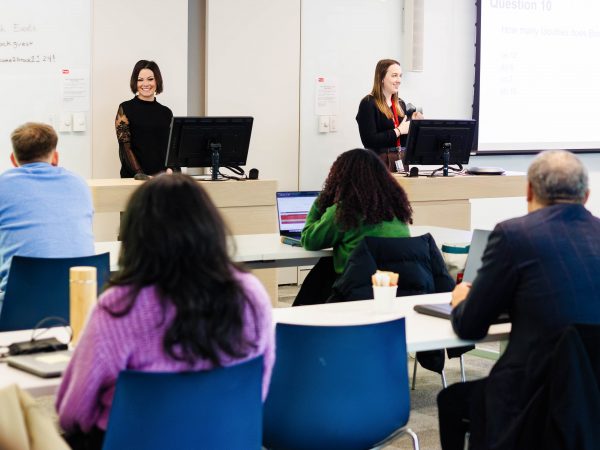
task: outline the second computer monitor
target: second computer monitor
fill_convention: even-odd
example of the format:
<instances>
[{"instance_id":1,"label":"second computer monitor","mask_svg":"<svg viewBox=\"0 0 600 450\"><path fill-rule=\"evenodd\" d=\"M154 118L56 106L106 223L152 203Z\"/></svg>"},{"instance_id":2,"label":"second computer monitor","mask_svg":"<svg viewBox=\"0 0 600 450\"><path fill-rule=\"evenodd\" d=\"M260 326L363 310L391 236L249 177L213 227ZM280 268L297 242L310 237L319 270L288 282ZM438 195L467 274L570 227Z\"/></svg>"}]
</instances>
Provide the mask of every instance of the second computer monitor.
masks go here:
<instances>
[{"instance_id":1,"label":"second computer monitor","mask_svg":"<svg viewBox=\"0 0 600 450\"><path fill-rule=\"evenodd\" d=\"M473 147L476 120L438 120L424 119L411 121L407 143L404 163L410 165L444 165L444 163L451 165L458 165L467 164ZM447 162L444 161L444 154L447 150Z\"/></svg>"},{"instance_id":2,"label":"second computer monitor","mask_svg":"<svg viewBox=\"0 0 600 450\"><path fill-rule=\"evenodd\" d=\"M185 167L192 168L213 166L214 160L212 148L217 144L219 153L218 166L242 166L246 164L253 122L253 117L173 117L171 126L165 166L169 168L178 168Z\"/></svg>"}]
</instances>

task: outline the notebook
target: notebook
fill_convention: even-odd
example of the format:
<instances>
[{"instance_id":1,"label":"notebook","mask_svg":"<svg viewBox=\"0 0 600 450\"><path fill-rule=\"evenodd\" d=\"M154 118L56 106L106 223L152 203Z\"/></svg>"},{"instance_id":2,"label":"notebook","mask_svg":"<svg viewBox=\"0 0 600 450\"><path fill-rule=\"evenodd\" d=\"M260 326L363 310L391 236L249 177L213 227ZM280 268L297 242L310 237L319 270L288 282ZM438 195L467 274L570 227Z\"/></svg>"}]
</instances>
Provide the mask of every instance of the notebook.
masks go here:
<instances>
[{"instance_id":1,"label":"notebook","mask_svg":"<svg viewBox=\"0 0 600 450\"><path fill-rule=\"evenodd\" d=\"M46 352L13 356L7 356L6 361L9 366L22 370L43 378L49 378L61 376L70 361L72 352L69 350L62 350L64 351Z\"/></svg>"},{"instance_id":2,"label":"notebook","mask_svg":"<svg viewBox=\"0 0 600 450\"><path fill-rule=\"evenodd\" d=\"M304 227L308 213L320 191L295 191L293 192L276 192L276 199L278 214L278 222L280 235L283 242L290 245L300 245L300 240L301 232Z\"/></svg>"},{"instance_id":3,"label":"notebook","mask_svg":"<svg viewBox=\"0 0 600 450\"><path fill-rule=\"evenodd\" d=\"M467 257L463 278L464 282L473 282L482 263L482 258L491 231L487 230L481 230L475 229L473 233L472 239ZM443 304L423 304L414 306L414 310L420 313L450 320L452 308L450 304L445 303ZM505 323L510 321L507 314L501 314L494 323Z\"/></svg>"}]
</instances>

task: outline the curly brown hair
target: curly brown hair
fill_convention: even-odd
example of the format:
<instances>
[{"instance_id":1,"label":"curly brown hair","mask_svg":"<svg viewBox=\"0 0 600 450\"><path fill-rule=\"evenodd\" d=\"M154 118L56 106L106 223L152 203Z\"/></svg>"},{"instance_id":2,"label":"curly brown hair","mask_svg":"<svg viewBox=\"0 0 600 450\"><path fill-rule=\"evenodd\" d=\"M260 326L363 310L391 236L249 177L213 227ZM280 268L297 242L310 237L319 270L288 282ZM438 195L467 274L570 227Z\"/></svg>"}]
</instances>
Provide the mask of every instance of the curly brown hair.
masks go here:
<instances>
[{"instance_id":1,"label":"curly brown hair","mask_svg":"<svg viewBox=\"0 0 600 450\"><path fill-rule=\"evenodd\" d=\"M362 149L354 149L342 153L333 164L317 202L318 208L323 211L333 204L337 204L336 219L337 224L343 231L358 227L362 224L375 224L397 218L406 224L412 224L412 209L405 191L398 183L387 169L378 156L373 151Z\"/></svg>"}]
</instances>

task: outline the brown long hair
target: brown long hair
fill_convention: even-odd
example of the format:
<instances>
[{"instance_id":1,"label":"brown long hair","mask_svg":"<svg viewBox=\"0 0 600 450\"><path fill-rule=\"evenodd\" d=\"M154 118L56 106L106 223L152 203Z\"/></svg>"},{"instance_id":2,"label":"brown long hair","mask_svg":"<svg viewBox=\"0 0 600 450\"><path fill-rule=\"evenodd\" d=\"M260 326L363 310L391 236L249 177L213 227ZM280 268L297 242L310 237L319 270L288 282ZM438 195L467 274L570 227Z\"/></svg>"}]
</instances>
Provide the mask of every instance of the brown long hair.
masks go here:
<instances>
[{"instance_id":1,"label":"brown long hair","mask_svg":"<svg viewBox=\"0 0 600 450\"><path fill-rule=\"evenodd\" d=\"M378 109L389 119L393 119L393 113L391 109L386 103L382 88L382 82L385 77L390 66L395 64L399 66L401 65L398 61L391 59L385 59L378 61L375 70L372 92L369 94L374 97ZM404 110L400 106L399 99L397 93L393 93L391 101L395 104L399 119L402 120L405 114Z\"/></svg>"},{"instance_id":2,"label":"brown long hair","mask_svg":"<svg viewBox=\"0 0 600 450\"><path fill-rule=\"evenodd\" d=\"M362 224L375 224L397 218L407 224L412 224L412 208L404 190L393 177L377 155L373 151L362 149L354 149L342 153L333 164L317 202L318 208L322 211L334 204L338 205L335 219L337 224L343 231L358 227Z\"/></svg>"}]
</instances>

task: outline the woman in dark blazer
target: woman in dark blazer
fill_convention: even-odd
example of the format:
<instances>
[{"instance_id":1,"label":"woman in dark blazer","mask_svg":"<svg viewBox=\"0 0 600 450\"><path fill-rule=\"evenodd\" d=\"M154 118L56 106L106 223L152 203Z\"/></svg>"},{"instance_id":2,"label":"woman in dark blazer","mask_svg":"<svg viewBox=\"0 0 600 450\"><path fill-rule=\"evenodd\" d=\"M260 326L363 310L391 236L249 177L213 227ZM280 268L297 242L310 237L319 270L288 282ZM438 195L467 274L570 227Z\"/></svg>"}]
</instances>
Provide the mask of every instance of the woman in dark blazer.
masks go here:
<instances>
[{"instance_id":1,"label":"woman in dark blazer","mask_svg":"<svg viewBox=\"0 0 600 450\"><path fill-rule=\"evenodd\" d=\"M361 100L356 118L362 143L364 147L377 153L391 172L396 172L395 161L400 160L400 148L405 146L410 123L410 119L419 119L423 117L420 112L413 112L410 118L406 115L406 103L398 97L398 92L402 76L402 70L399 62L391 59L379 60L376 67L372 91Z\"/></svg>"}]
</instances>

